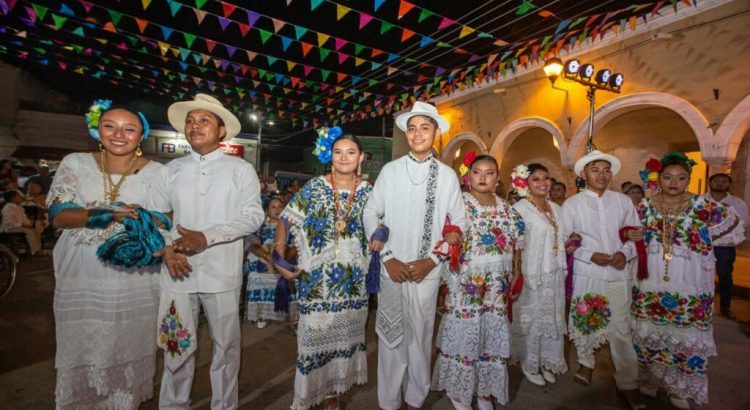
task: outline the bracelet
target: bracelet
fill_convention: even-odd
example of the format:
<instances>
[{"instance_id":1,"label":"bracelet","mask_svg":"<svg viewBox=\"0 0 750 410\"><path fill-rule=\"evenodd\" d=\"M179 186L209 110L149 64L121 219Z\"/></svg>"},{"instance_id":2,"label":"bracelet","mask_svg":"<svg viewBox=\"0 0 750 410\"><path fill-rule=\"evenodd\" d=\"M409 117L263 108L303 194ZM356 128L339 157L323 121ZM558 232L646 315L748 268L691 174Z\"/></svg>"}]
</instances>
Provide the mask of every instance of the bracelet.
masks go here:
<instances>
[{"instance_id":1,"label":"bracelet","mask_svg":"<svg viewBox=\"0 0 750 410\"><path fill-rule=\"evenodd\" d=\"M108 210L94 210L89 216L86 223L85 227L89 229L106 229L112 221L114 216L112 211Z\"/></svg>"}]
</instances>

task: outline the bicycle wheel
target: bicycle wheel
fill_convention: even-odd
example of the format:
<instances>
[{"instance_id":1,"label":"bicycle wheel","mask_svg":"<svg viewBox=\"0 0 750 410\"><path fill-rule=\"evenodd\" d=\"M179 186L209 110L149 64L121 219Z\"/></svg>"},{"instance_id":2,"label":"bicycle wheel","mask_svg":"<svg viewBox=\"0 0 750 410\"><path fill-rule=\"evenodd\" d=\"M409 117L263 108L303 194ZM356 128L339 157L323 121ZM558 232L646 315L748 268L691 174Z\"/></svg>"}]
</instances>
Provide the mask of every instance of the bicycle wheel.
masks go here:
<instances>
[{"instance_id":1,"label":"bicycle wheel","mask_svg":"<svg viewBox=\"0 0 750 410\"><path fill-rule=\"evenodd\" d=\"M16 278L18 258L7 247L0 245L0 300L6 297L10 292L14 284Z\"/></svg>"}]
</instances>

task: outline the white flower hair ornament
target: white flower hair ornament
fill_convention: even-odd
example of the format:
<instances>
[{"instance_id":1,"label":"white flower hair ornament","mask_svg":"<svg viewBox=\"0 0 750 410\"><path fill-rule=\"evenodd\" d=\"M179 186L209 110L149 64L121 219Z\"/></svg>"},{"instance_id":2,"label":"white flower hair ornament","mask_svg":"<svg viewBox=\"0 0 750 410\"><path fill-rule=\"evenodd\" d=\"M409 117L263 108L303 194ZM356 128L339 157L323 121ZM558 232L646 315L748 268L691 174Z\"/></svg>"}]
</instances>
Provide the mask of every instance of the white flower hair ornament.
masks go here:
<instances>
[{"instance_id":1,"label":"white flower hair ornament","mask_svg":"<svg viewBox=\"0 0 750 410\"><path fill-rule=\"evenodd\" d=\"M528 181L530 175L527 165L520 164L512 169L511 178L511 184L520 197L525 197L529 194Z\"/></svg>"}]
</instances>

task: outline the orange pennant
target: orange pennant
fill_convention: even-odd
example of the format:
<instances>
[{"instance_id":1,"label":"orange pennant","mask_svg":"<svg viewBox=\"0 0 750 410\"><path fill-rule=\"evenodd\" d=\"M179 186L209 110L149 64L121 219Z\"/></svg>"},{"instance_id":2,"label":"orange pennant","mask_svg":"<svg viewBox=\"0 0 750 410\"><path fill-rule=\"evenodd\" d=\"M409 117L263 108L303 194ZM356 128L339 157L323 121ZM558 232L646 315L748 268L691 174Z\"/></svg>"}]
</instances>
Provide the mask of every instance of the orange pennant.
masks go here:
<instances>
[{"instance_id":1,"label":"orange pennant","mask_svg":"<svg viewBox=\"0 0 750 410\"><path fill-rule=\"evenodd\" d=\"M404 0L401 0L398 13L398 19L400 19L410 11L415 5Z\"/></svg>"}]
</instances>

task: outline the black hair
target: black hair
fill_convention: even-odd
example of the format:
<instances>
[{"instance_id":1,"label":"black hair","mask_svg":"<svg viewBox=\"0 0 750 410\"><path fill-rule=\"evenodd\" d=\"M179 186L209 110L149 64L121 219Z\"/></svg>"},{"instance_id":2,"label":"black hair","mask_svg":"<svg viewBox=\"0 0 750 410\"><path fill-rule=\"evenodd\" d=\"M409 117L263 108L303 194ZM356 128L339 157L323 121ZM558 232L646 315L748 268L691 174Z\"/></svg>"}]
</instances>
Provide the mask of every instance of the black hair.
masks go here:
<instances>
[{"instance_id":1,"label":"black hair","mask_svg":"<svg viewBox=\"0 0 750 410\"><path fill-rule=\"evenodd\" d=\"M532 174L536 171L541 170L542 170L548 173L549 173L549 171L544 165L537 163L532 163L528 165L527 164L527 168L530 176Z\"/></svg>"},{"instance_id":2,"label":"black hair","mask_svg":"<svg viewBox=\"0 0 750 410\"><path fill-rule=\"evenodd\" d=\"M725 177L729 179L730 184L733 183L733 180L731 176L725 173L718 173L709 177L709 183L713 181L715 178L720 177ZM2 166L3 165L0 165L0 169Z\"/></svg>"},{"instance_id":3,"label":"black hair","mask_svg":"<svg viewBox=\"0 0 750 410\"><path fill-rule=\"evenodd\" d=\"M497 161L493 156L489 155L479 155L472 161L469 167L470 171L476 163L480 161L485 161L492 162L495 166L497 171L498 170L499 172L499 167Z\"/></svg>"},{"instance_id":4,"label":"black hair","mask_svg":"<svg viewBox=\"0 0 750 410\"><path fill-rule=\"evenodd\" d=\"M626 181L622 183L620 187L623 191L625 190L626 186L632 185L634 184L630 181Z\"/></svg>"},{"instance_id":5,"label":"black hair","mask_svg":"<svg viewBox=\"0 0 750 410\"><path fill-rule=\"evenodd\" d=\"M412 118L417 117L423 117L427 119L437 130L439 127L437 120L429 116L425 115L414 115L407 120L407 128Z\"/></svg>"},{"instance_id":6,"label":"black hair","mask_svg":"<svg viewBox=\"0 0 750 410\"><path fill-rule=\"evenodd\" d=\"M10 203L16 195L21 195L18 191L14 190L10 190L3 193L3 198L6 203Z\"/></svg>"},{"instance_id":7,"label":"black hair","mask_svg":"<svg viewBox=\"0 0 750 410\"><path fill-rule=\"evenodd\" d=\"M284 206L284 201L281 195L275 194L271 195L270 195L263 208L265 212L266 211L267 211L270 205L271 201L277 200L282 204L280 205Z\"/></svg>"},{"instance_id":8,"label":"black hair","mask_svg":"<svg viewBox=\"0 0 750 410\"><path fill-rule=\"evenodd\" d=\"M105 113L113 110L118 109L126 111L130 113L136 117L141 127L142 132L145 131L145 125L141 118L138 114L140 111L131 106L123 104L119 104L117 105L113 105L108 109L102 112L100 118L101 123L101 117L103 117Z\"/></svg>"},{"instance_id":9,"label":"black hair","mask_svg":"<svg viewBox=\"0 0 750 410\"><path fill-rule=\"evenodd\" d=\"M629 194L633 189L637 189L641 191L641 194L645 196L645 190L640 185L636 184L631 184L631 186L627 189L628 190L624 193Z\"/></svg>"},{"instance_id":10,"label":"black hair","mask_svg":"<svg viewBox=\"0 0 750 410\"><path fill-rule=\"evenodd\" d=\"M561 186L565 192L566 190L567 192L567 188L565 183L558 181L557 181L552 184L552 187L557 186Z\"/></svg>"},{"instance_id":11,"label":"black hair","mask_svg":"<svg viewBox=\"0 0 750 410\"><path fill-rule=\"evenodd\" d=\"M344 134L336 140L331 148L333 149L333 145L334 147L338 141L343 140L348 140L353 142L357 147L360 153L362 153L363 149L362 145L360 141L355 135L351 134Z\"/></svg>"},{"instance_id":12,"label":"black hair","mask_svg":"<svg viewBox=\"0 0 750 410\"><path fill-rule=\"evenodd\" d=\"M692 168L686 159L684 159L677 157L671 157L661 162L661 170L659 173L660 175L664 172L667 167L672 166L680 166L690 175Z\"/></svg>"}]
</instances>

